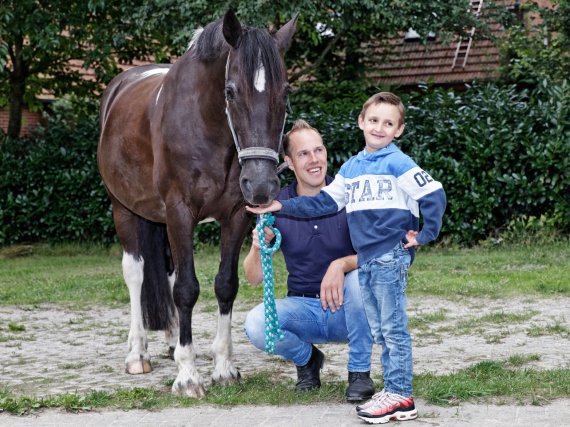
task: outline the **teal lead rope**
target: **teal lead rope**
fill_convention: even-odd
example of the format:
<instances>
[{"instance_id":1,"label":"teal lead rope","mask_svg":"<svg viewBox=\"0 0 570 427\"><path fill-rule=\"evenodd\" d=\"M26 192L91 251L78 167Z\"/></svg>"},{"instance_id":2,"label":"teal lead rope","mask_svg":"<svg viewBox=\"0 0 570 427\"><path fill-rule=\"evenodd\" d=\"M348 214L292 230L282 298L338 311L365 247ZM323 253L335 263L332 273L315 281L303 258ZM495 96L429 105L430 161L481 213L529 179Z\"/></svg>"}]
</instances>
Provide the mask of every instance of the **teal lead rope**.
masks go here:
<instances>
[{"instance_id":1,"label":"teal lead rope","mask_svg":"<svg viewBox=\"0 0 570 427\"><path fill-rule=\"evenodd\" d=\"M261 260L263 275L264 303L265 327L265 352L269 354L274 354L275 346L275 338L283 339L283 335L278 320L274 294L274 276L272 260L272 255L279 249L281 242L281 236L280 231L272 227L274 220L274 216L270 213L259 215L257 227L259 242L261 249ZM273 246L269 246L265 239L264 227L267 226L275 233L275 241Z\"/></svg>"}]
</instances>

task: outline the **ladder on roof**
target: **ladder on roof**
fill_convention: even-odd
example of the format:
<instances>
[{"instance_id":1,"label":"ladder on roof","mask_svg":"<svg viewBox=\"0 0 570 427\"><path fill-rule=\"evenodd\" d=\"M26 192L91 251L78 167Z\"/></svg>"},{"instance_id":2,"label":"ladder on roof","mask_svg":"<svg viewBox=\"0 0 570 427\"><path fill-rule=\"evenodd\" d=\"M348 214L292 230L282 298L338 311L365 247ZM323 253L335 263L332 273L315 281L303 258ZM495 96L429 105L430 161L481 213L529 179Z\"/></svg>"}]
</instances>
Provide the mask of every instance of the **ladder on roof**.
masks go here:
<instances>
[{"instance_id":1,"label":"ladder on roof","mask_svg":"<svg viewBox=\"0 0 570 427\"><path fill-rule=\"evenodd\" d=\"M467 33L467 37L459 37L451 69L458 67L465 68L472 43L475 30L474 26ZM471 0L470 3L471 11L477 18L480 14L483 4L483 0Z\"/></svg>"}]
</instances>

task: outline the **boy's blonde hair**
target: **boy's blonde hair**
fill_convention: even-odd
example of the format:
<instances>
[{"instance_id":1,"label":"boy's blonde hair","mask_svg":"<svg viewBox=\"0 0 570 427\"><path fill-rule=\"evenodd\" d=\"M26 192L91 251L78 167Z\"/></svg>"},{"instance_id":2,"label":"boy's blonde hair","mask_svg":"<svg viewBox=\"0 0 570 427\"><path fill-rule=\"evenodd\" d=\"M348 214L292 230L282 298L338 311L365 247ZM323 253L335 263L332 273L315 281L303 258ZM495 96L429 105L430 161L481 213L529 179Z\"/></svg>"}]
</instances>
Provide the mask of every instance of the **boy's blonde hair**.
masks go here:
<instances>
[{"instance_id":1,"label":"boy's blonde hair","mask_svg":"<svg viewBox=\"0 0 570 427\"><path fill-rule=\"evenodd\" d=\"M364 118L366 111L370 106L375 105L382 103L385 103L396 106L399 110L400 116L399 126L405 123L405 108L400 98L396 95L390 92L379 92L369 98L363 105L363 107L360 113L360 117Z\"/></svg>"},{"instance_id":2,"label":"boy's blonde hair","mask_svg":"<svg viewBox=\"0 0 570 427\"><path fill-rule=\"evenodd\" d=\"M287 132L283 138L282 144L284 155L290 156L290 138L291 134L304 129L311 130L315 132L322 138L322 137L319 131L313 127L303 119L297 119L294 123L290 130Z\"/></svg>"}]
</instances>

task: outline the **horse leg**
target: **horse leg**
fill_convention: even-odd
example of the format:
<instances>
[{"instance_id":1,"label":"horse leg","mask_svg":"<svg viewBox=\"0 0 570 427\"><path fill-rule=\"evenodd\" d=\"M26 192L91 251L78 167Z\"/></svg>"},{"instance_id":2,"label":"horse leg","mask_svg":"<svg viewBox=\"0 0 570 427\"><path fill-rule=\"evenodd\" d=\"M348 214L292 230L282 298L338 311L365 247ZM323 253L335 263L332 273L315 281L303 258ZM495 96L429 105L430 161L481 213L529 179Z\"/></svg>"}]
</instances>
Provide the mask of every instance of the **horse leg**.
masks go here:
<instances>
[{"instance_id":1,"label":"horse leg","mask_svg":"<svg viewBox=\"0 0 570 427\"><path fill-rule=\"evenodd\" d=\"M177 311L173 312L174 318L169 328L165 330L165 340L168 346L168 355L170 359L174 359L174 353L177 343L179 335L179 330L178 325L179 323ZM168 277L171 293L172 294L175 282L176 277L176 273L173 271Z\"/></svg>"},{"instance_id":2,"label":"horse leg","mask_svg":"<svg viewBox=\"0 0 570 427\"><path fill-rule=\"evenodd\" d=\"M179 327L178 341L174 353L174 359L178 367L178 374L172 386L172 393L197 398L205 396L204 383L195 365L196 353L193 343L191 326L192 312L199 295L199 286L194 267L192 233L196 222L187 207L179 203L170 208L167 207L167 219L169 239L175 268L175 278L172 295L178 311Z\"/></svg>"},{"instance_id":3,"label":"horse leg","mask_svg":"<svg viewBox=\"0 0 570 427\"><path fill-rule=\"evenodd\" d=\"M239 380L240 374L233 364L233 353L231 331L231 321L233 304L237 294L239 285L238 272L239 252L244 239L247 233L251 219L243 209L237 212L228 220L221 222L221 257L218 274L215 279L215 291L219 307L217 332L211 348L214 359L214 370L212 376L213 381L224 384Z\"/></svg>"},{"instance_id":4,"label":"horse leg","mask_svg":"<svg viewBox=\"0 0 570 427\"><path fill-rule=\"evenodd\" d=\"M131 315L131 321L128 340L128 353L125 363L127 374L138 374L152 372L152 367L149 355L147 351L148 345L146 329L157 330L164 330L170 328L175 323L174 310L170 288L168 284L168 272L173 269L169 266L170 257L166 235L166 229L164 225L153 223L137 216L123 206L111 195L113 207L113 214L116 230L124 250L122 263L123 275L129 291Z\"/></svg>"},{"instance_id":5,"label":"horse leg","mask_svg":"<svg viewBox=\"0 0 570 427\"><path fill-rule=\"evenodd\" d=\"M130 301L130 328L128 336L128 354L125 360L125 369L128 374L138 374L151 372L152 368L147 350L148 343L143 321L141 298L142 286L144 275L144 262L140 254L138 243L137 225L138 221L137 217L110 195L113 208L113 217L117 234L123 248L122 267L124 280L128 288Z\"/></svg>"},{"instance_id":6,"label":"horse leg","mask_svg":"<svg viewBox=\"0 0 570 427\"><path fill-rule=\"evenodd\" d=\"M125 250L123 254L122 262L123 276L129 290L131 319L130 328L128 336L128 354L125 361L125 369L128 374L140 374L152 372L152 366L150 361L150 357L147 351L148 343L143 321L141 301L141 295L143 279L144 261L133 252Z\"/></svg>"}]
</instances>

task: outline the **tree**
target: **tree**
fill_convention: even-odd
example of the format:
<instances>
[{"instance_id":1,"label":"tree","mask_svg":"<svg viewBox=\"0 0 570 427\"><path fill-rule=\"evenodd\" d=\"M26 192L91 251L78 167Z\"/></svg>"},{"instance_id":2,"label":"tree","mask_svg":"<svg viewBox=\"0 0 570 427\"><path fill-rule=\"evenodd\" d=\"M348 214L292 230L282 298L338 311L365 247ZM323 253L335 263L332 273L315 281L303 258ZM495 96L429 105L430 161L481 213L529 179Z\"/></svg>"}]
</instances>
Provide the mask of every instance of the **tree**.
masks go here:
<instances>
[{"instance_id":1,"label":"tree","mask_svg":"<svg viewBox=\"0 0 570 427\"><path fill-rule=\"evenodd\" d=\"M550 7L542 7L535 3L529 3L522 6L521 15L523 17L517 25L511 28L510 33L503 46L503 54L504 60L503 73L506 80L522 84L534 86L545 79L556 82L567 79L570 74L570 15L570 0L552 0Z\"/></svg>"},{"instance_id":2,"label":"tree","mask_svg":"<svg viewBox=\"0 0 570 427\"><path fill-rule=\"evenodd\" d=\"M385 39L413 26L421 35L433 31L441 35L460 32L474 25L481 26L469 12L469 0L431 0L362 0L310 1L292 0L287 2L238 0L232 2L215 0L123 0L119 2L102 0L73 1L65 0L3 0L0 7L0 107L10 106L9 136L19 136L22 108L39 109L37 95L48 92L57 97L70 93L80 96L98 96L103 85L118 72L117 61L127 63L135 58L165 62L184 52L193 30L221 16L231 2L242 22L252 25L278 28L296 12L300 12L296 41L288 55L288 64L293 65L292 81L304 78L334 80L359 79L364 75L361 58L364 53L363 46L372 41ZM95 69L95 81L83 79L81 69L70 67L70 60L78 61L85 68Z\"/></svg>"},{"instance_id":3,"label":"tree","mask_svg":"<svg viewBox=\"0 0 570 427\"><path fill-rule=\"evenodd\" d=\"M136 57L144 58L159 51L164 52L162 39L146 39L144 23L131 18L136 15L140 2L131 0L124 0L120 2L106 2L102 0L77 1L55 0L3 0L0 6L0 107L10 107L8 137L18 137L21 126L21 116L24 105L33 110L41 109L37 96L48 93L58 97L70 93L80 96L97 94L102 84L119 71L115 60L128 61ZM96 71L96 80L85 79L82 71L90 67ZM74 61L76 66L71 66Z\"/></svg>"}]
</instances>

